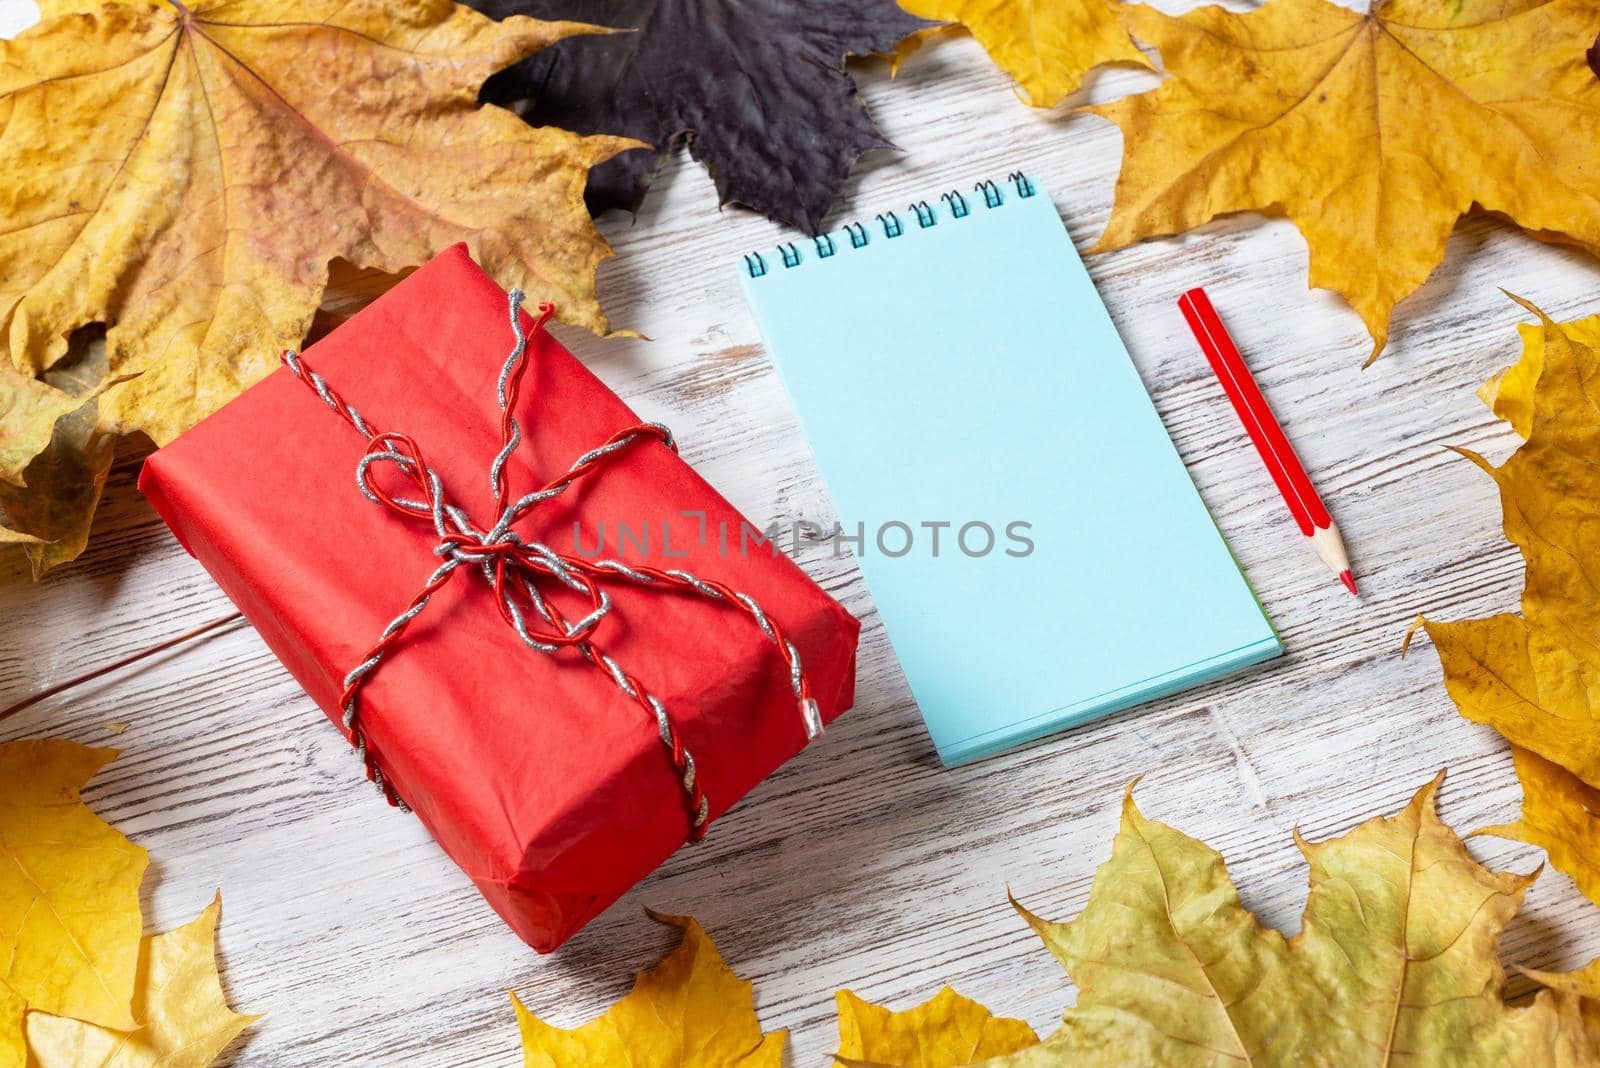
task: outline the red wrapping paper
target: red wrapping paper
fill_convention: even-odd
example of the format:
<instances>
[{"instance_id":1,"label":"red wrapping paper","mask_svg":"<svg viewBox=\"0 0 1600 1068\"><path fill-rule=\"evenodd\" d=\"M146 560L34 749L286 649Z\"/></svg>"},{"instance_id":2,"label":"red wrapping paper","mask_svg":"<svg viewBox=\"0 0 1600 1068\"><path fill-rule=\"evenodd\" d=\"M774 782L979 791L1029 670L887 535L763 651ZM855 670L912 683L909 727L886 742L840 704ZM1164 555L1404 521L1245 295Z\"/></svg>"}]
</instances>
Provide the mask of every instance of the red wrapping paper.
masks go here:
<instances>
[{"instance_id":1,"label":"red wrapping paper","mask_svg":"<svg viewBox=\"0 0 1600 1068\"><path fill-rule=\"evenodd\" d=\"M489 586L463 567L433 600L361 691L361 718L382 773L508 924L541 953L555 948L686 842L690 824L683 793L652 719L573 649L551 656L525 648L498 612ZM282 368L145 461L139 484L185 547L202 563L318 705L338 724L343 679L437 566L434 529L365 500L354 480L367 441ZM486 474L500 441L494 384L512 340L504 294L458 246L440 255L303 355L376 428L412 435L451 495L481 526L493 522L494 500ZM796 644L825 723L852 704L858 622L786 558L754 545L740 553L741 514L668 448L638 444L519 522L518 533L571 554L575 519L590 553L603 523L606 556L709 577L752 596ZM713 820L807 743L804 725L781 655L745 613L698 597L619 582L607 585L616 604L593 640L662 700L697 763ZM547 333L534 333L517 416L526 436L507 468L514 496L537 488L638 416ZM618 523L650 531L649 551L616 548ZM350 754L352 803L382 804ZM554 596L574 619L586 609Z\"/></svg>"}]
</instances>

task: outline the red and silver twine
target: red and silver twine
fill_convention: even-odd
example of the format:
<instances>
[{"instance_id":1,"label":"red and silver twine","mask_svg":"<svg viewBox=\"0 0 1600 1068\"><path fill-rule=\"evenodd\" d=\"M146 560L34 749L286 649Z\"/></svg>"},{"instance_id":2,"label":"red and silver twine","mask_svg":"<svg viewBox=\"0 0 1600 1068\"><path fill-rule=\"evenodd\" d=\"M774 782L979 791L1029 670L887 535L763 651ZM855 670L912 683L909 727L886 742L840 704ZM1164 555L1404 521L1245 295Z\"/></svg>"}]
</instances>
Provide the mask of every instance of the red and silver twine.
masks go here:
<instances>
[{"instance_id":1,"label":"red and silver twine","mask_svg":"<svg viewBox=\"0 0 1600 1068\"><path fill-rule=\"evenodd\" d=\"M643 423L625 427L597 447L578 457L566 472L537 490L512 499L505 465L523 439L514 414L527 361L528 338L521 321L522 291L509 293L509 318L515 341L497 380L497 401L501 416L501 446L487 474L496 502L496 521L482 529L451 501L415 441L405 434L376 430L293 350L283 352L284 365L369 442L355 473L358 490L368 499L407 517L430 521L438 538L434 553L441 561L409 604L387 626L359 664L346 675L340 700L347 737L363 760L367 778L377 784L391 805L410 811L374 760L360 717L360 691L394 649L409 625L459 569L478 574L492 590L499 613L529 650L552 655L570 648L599 670L650 716L669 755L687 803L691 841L699 841L706 832L710 805L691 755L664 704L593 641L594 632L614 608L610 594L599 584L617 581L675 591L726 604L746 613L783 658L809 741L823 733L820 710L812 696L797 648L751 596L687 572L563 554L542 543L526 540L512 528L540 504L560 495L575 481L601 468L630 447L656 442L677 451L670 431L660 424ZM590 612L571 622L539 589L541 580L552 580L589 599ZM388 465L421 495L397 498L373 479L378 465ZM534 330L544 329L555 308L543 303ZM530 625L530 613L545 622L547 630Z\"/></svg>"}]
</instances>

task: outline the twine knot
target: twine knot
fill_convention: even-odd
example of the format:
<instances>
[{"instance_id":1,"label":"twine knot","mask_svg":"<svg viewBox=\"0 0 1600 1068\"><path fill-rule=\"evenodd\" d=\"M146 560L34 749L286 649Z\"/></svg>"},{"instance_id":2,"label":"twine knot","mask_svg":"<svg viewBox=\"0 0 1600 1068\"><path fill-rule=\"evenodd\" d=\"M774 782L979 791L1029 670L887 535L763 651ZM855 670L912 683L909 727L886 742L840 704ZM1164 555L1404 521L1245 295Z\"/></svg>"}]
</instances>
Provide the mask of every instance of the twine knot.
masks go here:
<instances>
[{"instance_id":1,"label":"twine knot","mask_svg":"<svg viewBox=\"0 0 1600 1068\"><path fill-rule=\"evenodd\" d=\"M412 601L387 626L359 664L346 675L340 700L347 737L363 759L368 779L377 784L390 804L409 810L375 761L359 716L359 693L435 594L460 570L480 576L491 592L500 615L529 649L549 655L571 648L604 673L651 717L671 759L686 800L692 842L706 833L710 807L692 756L663 704L594 642L595 632L614 609L605 581L650 586L721 602L745 612L780 651L809 741L823 733L819 707L811 695L798 651L751 597L683 570L630 565L615 559L586 559L522 537L513 527L541 504L562 494L573 482L608 465L625 450L654 441L677 452L670 430L657 423L639 423L624 428L573 462L565 473L536 490L513 498L505 466L524 438L514 414L527 361L528 337L521 320L522 291L513 289L508 298L510 324L515 341L496 382L502 444L487 474L496 501L494 522L482 527L449 498L418 444L406 434L376 430L291 349L281 357L290 371L369 441L356 470L356 486L365 498L411 520L429 522L438 540L432 552L440 561ZM571 621L539 589L551 581L586 598L588 612ZM554 312L553 305L543 302L533 330L543 330Z\"/></svg>"}]
</instances>

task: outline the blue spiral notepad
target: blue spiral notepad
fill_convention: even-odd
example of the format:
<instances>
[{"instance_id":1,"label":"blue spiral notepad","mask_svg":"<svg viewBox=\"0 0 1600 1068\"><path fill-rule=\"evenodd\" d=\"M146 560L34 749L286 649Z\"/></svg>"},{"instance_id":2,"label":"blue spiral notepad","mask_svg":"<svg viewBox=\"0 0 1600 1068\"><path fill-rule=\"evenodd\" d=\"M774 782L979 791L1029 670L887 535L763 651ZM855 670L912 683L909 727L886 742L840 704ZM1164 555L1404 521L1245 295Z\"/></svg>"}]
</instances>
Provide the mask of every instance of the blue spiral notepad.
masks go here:
<instances>
[{"instance_id":1,"label":"blue spiral notepad","mask_svg":"<svg viewBox=\"0 0 1600 1068\"><path fill-rule=\"evenodd\" d=\"M850 224L842 231L746 255L739 266L742 285L836 506L844 545L855 553L940 757L958 765L1279 655L1280 643L1188 475L1046 191L1021 174Z\"/></svg>"}]
</instances>

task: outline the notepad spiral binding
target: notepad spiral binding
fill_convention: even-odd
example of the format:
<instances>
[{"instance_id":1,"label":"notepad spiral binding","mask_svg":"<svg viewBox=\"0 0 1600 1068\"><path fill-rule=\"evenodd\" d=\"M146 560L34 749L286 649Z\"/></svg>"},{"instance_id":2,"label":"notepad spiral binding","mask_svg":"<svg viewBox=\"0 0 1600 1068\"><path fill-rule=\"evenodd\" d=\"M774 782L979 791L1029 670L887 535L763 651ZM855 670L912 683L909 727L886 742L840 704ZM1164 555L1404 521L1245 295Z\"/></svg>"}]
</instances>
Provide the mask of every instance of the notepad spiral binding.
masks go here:
<instances>
[{"instance_id":1,"label":"notepad spiral binding","mask_svg":"<svg viewBox=\"0 0 1600 1068\"><path fill-rule=\"evenodd\" d=\"M834 234L822 234L812 239L817 259L827 259L839 253L846 240L850 248L860 249L868 246L873 238L869 225L858 220L847 223L839 232L843 240L835 240ZM938 198L946 205L951 220L963 220L971 214L971 205L966 195L957 190L951 190ZM919 229L930 229L939 224L938 213L925 199L909 204L907 211L913 216ZM1000 185L990 179L975 183L973 194L981 194L983 204L988 210L1002 206L1005 196ZM896 239L908 232L897 213L890 211L877 214L874 219L885 239ZM799 266L804 258L799 245L791 241L776 245L777 262L787 269ZM1014 171L1005 179L1014 187L1015 196L1025 199L1036 195L1036 187L1022 171ZM751 278L761 278L769 273L768 261L758 250L744 255L745 268Z\"/></svg>"}]
</instances>

